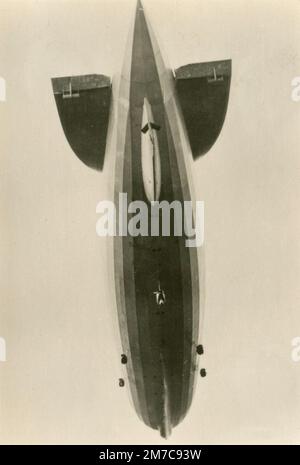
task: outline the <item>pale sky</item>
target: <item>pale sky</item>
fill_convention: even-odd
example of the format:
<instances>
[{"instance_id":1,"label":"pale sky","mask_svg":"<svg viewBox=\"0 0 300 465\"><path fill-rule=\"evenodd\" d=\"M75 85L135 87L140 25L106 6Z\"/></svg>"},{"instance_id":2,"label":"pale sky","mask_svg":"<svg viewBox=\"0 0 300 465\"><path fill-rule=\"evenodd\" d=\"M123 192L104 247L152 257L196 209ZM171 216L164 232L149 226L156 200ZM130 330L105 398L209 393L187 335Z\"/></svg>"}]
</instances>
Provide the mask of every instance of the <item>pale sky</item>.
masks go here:
<instances>
[{"instance_id":1,"label":"pale sky","mask_svg":"<svg viewBox=\"0 0 300 465\"><path fill-rule=\"evenodd\" d=\"M166 444L157 431L149 429L137 417L126 390L118 388L118 378L122 376L118 348L118 339L109 298L111 285L107 273L107 243L95 233L97 203L107 198L111 177L109 172L100 173L90 170L75 157L63 135L51 88L50 77L96 73L112 75L120 71L128 29L134 13L135 0L64 1L0 0L0 73L7 82L7 102L0 104L0 133L1 175L0 190L1 239L0 336L6 338L7 362L0 362L0 443L137 443ZM298 1L256 0L144 0L145 9L172 68L188 63L231 58L233 67L229 108L221 135L209 154L192 165L196 197L205 202L206 293L203 366L207 369L208 377L199 380L190 411L184 421L174 430L167 444L210 443L300 443L300 364L291 359L291 340L300 334L300 222L299 211L300 183L299 130L300 104L291 100L291 80L300 73L300 5Z\"/></svg>"}]
</instances>

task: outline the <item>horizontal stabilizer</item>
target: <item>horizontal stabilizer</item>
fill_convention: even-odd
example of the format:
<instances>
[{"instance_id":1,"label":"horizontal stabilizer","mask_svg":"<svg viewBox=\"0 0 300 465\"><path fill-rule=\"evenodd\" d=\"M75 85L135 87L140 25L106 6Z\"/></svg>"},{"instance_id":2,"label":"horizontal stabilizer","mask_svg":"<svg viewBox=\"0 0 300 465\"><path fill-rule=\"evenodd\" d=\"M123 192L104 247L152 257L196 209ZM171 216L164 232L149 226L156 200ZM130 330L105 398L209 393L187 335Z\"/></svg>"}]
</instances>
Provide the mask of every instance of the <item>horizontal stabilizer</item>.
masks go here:
<instances>
[{"instance_id":1,"label":"horizontal stabilizer","mask_svg":"<svg viewBox=\"0 0 300 465\"><path fill-rule=\"evenodd\" d=\"M79 159L88 166L98 170L102 170L104 162L111 96L111 82L109 77L102 75L88 75L54 78L52 80L53 90L60 119L65 135L72 149Z\"/></svg>"},{"instance_id":2,"label":"horizontal stabilizer","mask_svg":"<svg viewBox=\"0 0 300 465\"><path fill-rule=\"evenodd\" d=\"M231 75L231 60L226 60L203 63L190 64L179 68L175 71L175 79L178 98L182 112L194 159L196 159L207 152L215 142L222 128L227 109L229 95Z\"/></svg>"}]
</instances>

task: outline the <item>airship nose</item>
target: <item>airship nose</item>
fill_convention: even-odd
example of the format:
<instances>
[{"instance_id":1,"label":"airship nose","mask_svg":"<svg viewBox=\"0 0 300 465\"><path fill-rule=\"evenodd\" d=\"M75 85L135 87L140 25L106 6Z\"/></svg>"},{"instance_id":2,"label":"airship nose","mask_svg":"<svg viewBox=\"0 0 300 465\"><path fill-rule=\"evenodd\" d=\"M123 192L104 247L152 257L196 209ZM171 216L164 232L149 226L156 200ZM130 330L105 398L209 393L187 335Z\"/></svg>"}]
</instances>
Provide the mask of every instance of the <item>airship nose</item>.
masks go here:
<instances>
[{"instance_id":1,"label":"airship nose","mask_svg":"<svg viewBox=\"0 0 300 465\"><path fill-rule=\"evenodd\" d=\"M163 421L160 427L160 435L165 439L169 439L167 438L171 435L172 429L168 423L164 421Z\"/></svg>"}]
</instances>

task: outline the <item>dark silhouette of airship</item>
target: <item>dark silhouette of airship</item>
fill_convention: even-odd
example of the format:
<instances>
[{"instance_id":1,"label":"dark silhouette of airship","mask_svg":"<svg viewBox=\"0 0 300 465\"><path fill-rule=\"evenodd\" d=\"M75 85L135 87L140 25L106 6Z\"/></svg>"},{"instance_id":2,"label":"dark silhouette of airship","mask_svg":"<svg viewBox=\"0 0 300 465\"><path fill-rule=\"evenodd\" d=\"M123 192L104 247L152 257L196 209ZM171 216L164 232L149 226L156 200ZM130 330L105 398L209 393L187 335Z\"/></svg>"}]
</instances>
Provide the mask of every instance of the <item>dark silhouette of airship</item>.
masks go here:
<instances>
[{"instance_id":1,"label":"dark silhouette of airship","mask_svg":"<svg viewBox=\"0 0 300 465\"><path fill-rule=\"evenodd\" d=\"M188 166L190 162L205 154L212 146L220 133L227 109L231 74L231 60L188 64L173 71L166 67L155 37L141 2L137 1L134 24L130 34L119 85L115 88L110 77L100 74L52 78L53 89L61 124L68 142L79 159L88 166L100 171L104 168L108 144L114 157L114 168L111 174L114 185L114 201L118 207L119 193L127 193L128 202L142 201L148 204L165 201L170 204L175 200L181 203L191 201L191 187ZM199 268L197 247L186 247L185 237L176 234L175 226L171 225L169 234L147 235L116 235L113 240L114 258L114 286L123 356L121 360L127 371L127 382L137 414L144 423L167 437L175 426L183 420L191 404L198 369L197 356L203 354L203 348L198 342L200 305ZM108 134L114 134L114 143L107 144ZM202 368L201 377L206 375ZM121 378L120 386L125 384Z\"/></svg>"}]
</instances>

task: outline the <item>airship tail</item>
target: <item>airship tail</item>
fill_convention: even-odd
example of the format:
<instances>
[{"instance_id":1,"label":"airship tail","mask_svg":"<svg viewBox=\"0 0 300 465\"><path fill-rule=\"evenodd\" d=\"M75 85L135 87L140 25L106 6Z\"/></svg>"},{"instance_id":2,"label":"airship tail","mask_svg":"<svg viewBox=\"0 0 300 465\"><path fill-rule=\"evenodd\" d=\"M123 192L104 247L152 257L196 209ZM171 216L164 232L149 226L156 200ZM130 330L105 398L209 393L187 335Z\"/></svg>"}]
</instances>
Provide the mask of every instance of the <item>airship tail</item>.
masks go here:
<instances>
[{"instance_id":1,"label":"airship tail","mask_svg":"<svg viewBox=\"0 0 300 465\"><path fill-rule=\"evenodd\" d=\"M106 149L107 135L111 102L111 80L108 76L97 74L90 75L70 76L64 77L52 78L52 85L58 112L63 130L71 148L78 158L86 165L91 168L101 171L103 168Z\"/></svg>"}]
</instances>

